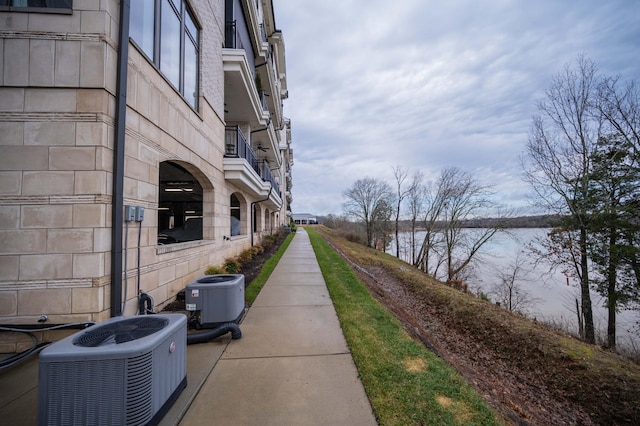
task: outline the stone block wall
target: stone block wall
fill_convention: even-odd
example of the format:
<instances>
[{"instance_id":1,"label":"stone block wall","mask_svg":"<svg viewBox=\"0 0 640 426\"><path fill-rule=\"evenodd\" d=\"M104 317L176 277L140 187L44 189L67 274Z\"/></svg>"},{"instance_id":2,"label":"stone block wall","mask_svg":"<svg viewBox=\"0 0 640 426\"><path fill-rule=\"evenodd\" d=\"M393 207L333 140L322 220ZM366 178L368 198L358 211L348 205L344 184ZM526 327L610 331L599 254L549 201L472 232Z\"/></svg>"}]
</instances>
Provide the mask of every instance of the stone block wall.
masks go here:
<instances>
[{"instance_id":1,"label":"stone block wall","mask_svg":"<svg viewBox=\"0 0 640 426\"><path fill-rule=\"evenodd\" d=\"M75 2L78 8L70 15L10 12L0 12L0 218L0 238L7 243L0 246L0 322L32 323L45 313L53 324L108 318L110 246L110 222L113 116L114 63L118 15L117 1L102 2Z\"/></svg>"},{"instance_id":2,"label":"stone block wall","mask_svg":"<svg viewBox=\"0 0 640 426\"><path fill-rule=\"evenodd\" d=\"M72 15L0 12L0 241L0 323L34 324L44 313L52 324L104 320L110 317L112 197L116 70L119 1L75 1ZM201 28L200 108L195 112L133 44L129 43L125 153L124 204L145 207L143 224L133 222L123 231L127 243L123 253L127 266L122 278L126 291L125 315L136 313L138 288L152 296L159 310L191 281L202 275L207 266L218 265L251 245L249 234L223 240L229 233L230 194L243 192L225 181L222 160L224 153L224 78L221 49L224 29L224 2L196 0L190 2ZM165 160L188 166L203 187L204 240L165 246L157 245L159 166ZM0 337L0 351L13 343L4 335Z\"/></svg>"}]
</instances>

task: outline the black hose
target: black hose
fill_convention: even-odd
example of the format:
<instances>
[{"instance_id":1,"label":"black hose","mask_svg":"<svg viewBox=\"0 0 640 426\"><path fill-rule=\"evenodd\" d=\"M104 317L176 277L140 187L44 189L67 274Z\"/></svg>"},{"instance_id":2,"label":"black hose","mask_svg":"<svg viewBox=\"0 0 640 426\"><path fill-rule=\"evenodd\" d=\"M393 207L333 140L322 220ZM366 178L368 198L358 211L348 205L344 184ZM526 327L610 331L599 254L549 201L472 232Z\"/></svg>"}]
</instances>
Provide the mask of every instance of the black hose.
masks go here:
<instances>
[{"instance_id":1,"label":"black hose","mask_svg":"<svg viewBox=\"0 0 640 426\"><path fill-rule=\"evenodd\" d=\"M0 371L3 371L15 365L24 359L25 359L31 355L37 350L38 346L37 339L34 334L29 332L24 332L31 337L33 343L31 348L23 352L14 354L10 357L0 361Z\"/></svg>"},{"instance_id":2,"label":"black hose","mask_svg":"<svg viewBox=\"0 0 640 426\"><path fill-rule=\"evenodd\" d=\"M153 307L153 301L150 295L144 293L140 293L138 301L138 314L141 315L151 314L155 314ZM146 303L146 308L145 306Z\"/></svg>"},{"instance_id":3,"label":"black hose","mask_svg":"<svg viewBox=\"0 0 640 426\"><path fill-rule=\"evenodd\" d=\"M187 344L192 344L203 343L208 342L229 332L233 333L232 334L232 339L236 340L241 338L242 334L240 329L238 325L232 322L228 322L221 325L211 330L203 332L193 333L187 334Z\"/></svg>"},{"instance_id":4,"label":"black hose","mask_svg":"<svg viewBox=\"0 0 640 426\"><path fill-rule=\"evenodd\" d=\"M8 369L12 367L31 356L37 353L51 343L45 342L38 344L37 339L33 332L40 331L47 331L61 329L81 329L96 323L94 322L82 322L80 323L76 323L56 325L17 325L0 326L0 331L22 333L29 335L31 338L33 343L31 348L23 352L14 354L10 357L0 361L0 372Z\"/></svg>"},{"instance_id":5,"label":"black hose","mask_svg":"<svg viewBox=\"0 0 640 426\"><path fill-rule=\"evenodd\" d=\"M64 324L0 324L0 331L15 332L44 331L48 331L62 329L84 329L97 323L93 321L87 321L85 322L72 323Z\"/></svg>"}]
</instances>

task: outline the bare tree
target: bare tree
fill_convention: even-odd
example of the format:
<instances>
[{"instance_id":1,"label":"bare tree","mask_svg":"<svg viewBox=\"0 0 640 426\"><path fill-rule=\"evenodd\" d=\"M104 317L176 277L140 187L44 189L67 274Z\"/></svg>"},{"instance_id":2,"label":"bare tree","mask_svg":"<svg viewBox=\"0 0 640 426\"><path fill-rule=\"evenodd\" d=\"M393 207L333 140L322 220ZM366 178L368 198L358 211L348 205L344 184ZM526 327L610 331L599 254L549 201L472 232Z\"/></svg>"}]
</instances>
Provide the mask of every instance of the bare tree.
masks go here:
<instances>
[{"instance_id":1,"label":"bare tree","mask_svg":"<svg viewBox=\"0 0 640 426\"><path fill-rule=\"evenodd\" d=\"M374 241L374 226L377 218L376 213L379 213L382 205L393 205L393 192L390 186L385 181L370 177L366 177L357 181L342 194L346 199L344 206L345 212L353 217L362 221L365 225L368 247L373 247Z\"/></svg>"},{"instance_id":2,"label":"bare tree","mask_svg":"<svg viewBox=\"0 0 640 426\"><path fill-rule=\"evenodd\" d=\"M620 82L620 77L613 78L609 77L603 79L598 88L598 93L595 106L612 128L612 132L625 139L626 143L634 148L634 153L636 156L640 155L640 88L636 80L632 80L624 84Z\"/></svg>"},{"instance_id":3,"label":"bare tree","mask_svg":"<svg viewBox=\"0 0 640 426\"><path fill-rule=\"evenodd\" d=\"M407 201L409 213L410 227L410 252L409 254L410 262L415 265L416 261L416 239L417 219L421 216L425 199L425 188L423 184L423 180L424 178L422 173L418 171L419 172L414 173L407 197Z\"/></svg>"},{"instance_id":4,"label":"bare tree","mask_svg":"<svg viewBox=\"0 0 640 426\"><path fill-rule=\"evenodd\" d=\"M437 182L427 193L427 202L425 208L424 226L426 231L424 239L416 260L416 265L433 276L450 282L465 278L470 266L482 247L501 229L500 221L494 221L495 225L487 228L478 229L473 232L463 229L467 220L485 214L498 206L489 199L489 189L477 183L473 177L457 168L451 167L443 170ZM443 265L446 269L443 276L439 270Z\"/></svg>"},{"instance_id":5,"label":"bare tree","mask_svg":"<svg viewBox=\"0 0 640 426\"><path fill-rule=\"evenodd\" d=\"M447 281L462 279L462 273L472 261L481 249L501 228L498 221L496 226L483 228L473 233L463 231L465 221L475 217L479 214L485 214L492 209L497 207L488 197L490 193L487 187L482 186L475 181L471 175L456 168L449 168L444 170L442 176L445 183L443 187L445 203L442 212L443 226L442 233L444 237L447 266Z\"/></svg>"},{"instance_id":6,"label":"bare tree","mask_svg":"<svg viewBox=\"0 0 640 426\"><path fill-rule=\"evenodd\" d=\"M439 268L444 260L444 256L441 255L441 238L438 233L438 222L445 204L445 198L444 181L441 177L436 184L430 183L424 187L424 203L422 222L425 234L419 250L414 261L414 266L435 277L438 275Z\"/></svg>"},{"instance_id":7,"label":"bare tree","mask_svg":"<svg viewBox=\"0 0 640 426\"><path fill-rule=\"evenodd\" d=\"M577 245L580 255L575 265L579 270L581 293L581 305L585 326L585 338L587 342L595 343L595 334L590 293L589 268L587 248L588 236L588 213L585 203L589 194L589 176L591 165L591 157L602 126L602 121L598 115L593 115L590 108L594 101L594 94L597 87L596 65L585 57L579 57L574 68L568 65L553 80L543 100L538 103L539 115L534 118L527 145L524 164L525 178L531 185L541 203L554 213L566 215L565 227L577 232Z\"/></svg>"},{"instance_id":8,"label":"bare tree","mask_svg":"<svg viewBox=\"0 0 640 426\"><path fill-rule=\"evenodd\" d=\"M497 270L496 275L499 281L492 286L492 293L500 304L506 309L512 312L517 312L523 314L538 301L530 296L521 286L522 276L527 274L526 260L520 252L513 261L504 269Z\"/></svg>"},{"instance_id":9,"label":"bare tree","mask_svg":"<svg viewBox=\"0 0 640 426\"><path fill-rule=\"evenodd\" d=\"M400 166L396 166L393 168L393 172L396 184L396 190L395 221L395 225L396 257L400 258L399 228L399 220L401 212L401 207L403 200L407 197L409 190L404 187L404 183L408 175L408 171L404 169Z\"/></svg>"}]
</instances>

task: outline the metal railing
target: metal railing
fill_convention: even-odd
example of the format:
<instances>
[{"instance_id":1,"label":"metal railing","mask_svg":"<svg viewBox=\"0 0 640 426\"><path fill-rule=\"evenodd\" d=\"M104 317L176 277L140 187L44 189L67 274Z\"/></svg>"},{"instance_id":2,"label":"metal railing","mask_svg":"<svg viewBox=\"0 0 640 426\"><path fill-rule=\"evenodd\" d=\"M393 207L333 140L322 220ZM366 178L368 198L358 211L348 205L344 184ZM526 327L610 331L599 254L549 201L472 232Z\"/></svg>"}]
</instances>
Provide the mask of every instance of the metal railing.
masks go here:
<instances>
[{"instance_id":1,"label":"metal railing","mask_svg":"<svg viewBox=\"0 0 640 426\"><path fill-rule=\"evenodd\" d=\"M279 184L278 184L269 167L269 163L266 161L262 161L261 168L262 169L261 176L265 182L267 182L271 183L275 193L280 194Z\"/></svg>"},{"instance_id":2,"label":"metal railing","mask_svg":"<svg viewBox=\"0 0 640 426\"><path fill-rule=\"evenodd\" d=\"M260 30L261 38L263 43L268 43L268 40L266 32L263 23L260 23L259 28L260 26Z\"/></svg>"},{"instance_id":3,"label":"metal railing","mask_svg":"<svg viewBox=\"0 0 640 426\"><path fill-rule=\"evenodd\" d=\"M240 36L237 30L237 21L227 21L225 25L225 42L224 47L230 49L243 49L247 52L247 56L252 51L248 51L244 47ZM262 107L264 111L269 112L269 110L264 90L257 90L259 99L261 103Z\"/></svg>"},{"instance_id":4,"label":"metal railing","mask_svg":"<svg viewBox=\"0 0 640 426\"><path fill-rule=\"evenodd\" d=\"M236 49L238 44L239 38L237 33L236 24L236 20L232 21L227 21L225 24L225 43L224 47L231 49Z\"/></svg>"},{"instance_id":5,"label":"metal railing","mask_svg":"<svg viewBox=\"0 0 640 426\"><path fill-rule=\"evenodd\" d=\"M269 112L269 110L266 99L265 92L264 90L258 90L258 95L262 105L263 109L263 111L268 112Z\"/></svg>"},{"instance_id":6,"label":"metal railing","mask_svg":"<svg viewBox=\"0 0 640 426\"><path fill-rule=\"evenodd\" d=\"M256 173L260 176L263 181L270 183L276 193L280 194L279 184L269 168L269 163L264 160L258 160L253 150L248 143L244 135L238 126L227 126L225 129L225 157L243 158L249 163Z\"/></svg>"},{"instance_id":7,"label":"metal railing","mask_svg":"<svg viewBox=\"0 0 640 426\"><path fill-rule=\"evenodd\" d=\"M225 156L228 157L244 158L259 175L261 170L258 166L258 161L256 156L249 144L248 144L244 135L238 126L227 126L225 129Z\"/></svg>"}]
</instances>

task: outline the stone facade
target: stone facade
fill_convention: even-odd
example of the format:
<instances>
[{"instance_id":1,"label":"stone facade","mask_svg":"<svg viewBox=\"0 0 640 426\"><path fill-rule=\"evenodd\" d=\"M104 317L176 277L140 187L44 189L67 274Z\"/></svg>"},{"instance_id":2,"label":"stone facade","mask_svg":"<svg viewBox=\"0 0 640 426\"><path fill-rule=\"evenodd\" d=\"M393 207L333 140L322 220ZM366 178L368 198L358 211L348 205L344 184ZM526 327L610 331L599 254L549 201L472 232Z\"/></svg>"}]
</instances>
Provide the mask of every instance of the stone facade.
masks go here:
<instances>
[{"instance_id":1,"label":"stone facade","mask_svg":"<svg viewBox=\"0 0 640 426\"><path fill-rule=\"evenodd\" d=\"M128 42L128 74L126 88L126 127L124 143L124 193L113 193L114 155L116 120L116 86L120 9L119 0L86 1L76 0L68 13L0 9L0 241L0 323L34 324L41 315L47 315L50 324L104 320L113 314L111 269L113 253L112 237L114 197L122 197L125 206L144 207L144 220L123 223L123 314L136 314L138 290L151 296L158 311L192 280L202 275L206 266L217 265L259 241L263 235L276 231L289 221L291 149L290 122L272 111L267 126L283 122L287 125L273 130L275 151L267 161L282 189L274 192L275 185L246 172L241 180L228 179L225 173L225 90L224 46L225 38L225 1L190 0L186 2L199 29L198 106L192 107L134 42ZM202 222L202 238L171 244L158 244L161 189L161 164L174 164L189 173L202 189L198 214ZM253 1L241 1L243 8L256 8L246 15L271 18L262 24L275 26L270 0L257 3ZM241 233L230 236L232 194L241 201ZM255 180L255 186L271 188L268 199L244 184L242 179ZM279 67L279 84L286 81L284 68ZM257 125L243 122L250 134ZM271 93L281 99L287 94Z\"/></svg>"}]
</instances>

